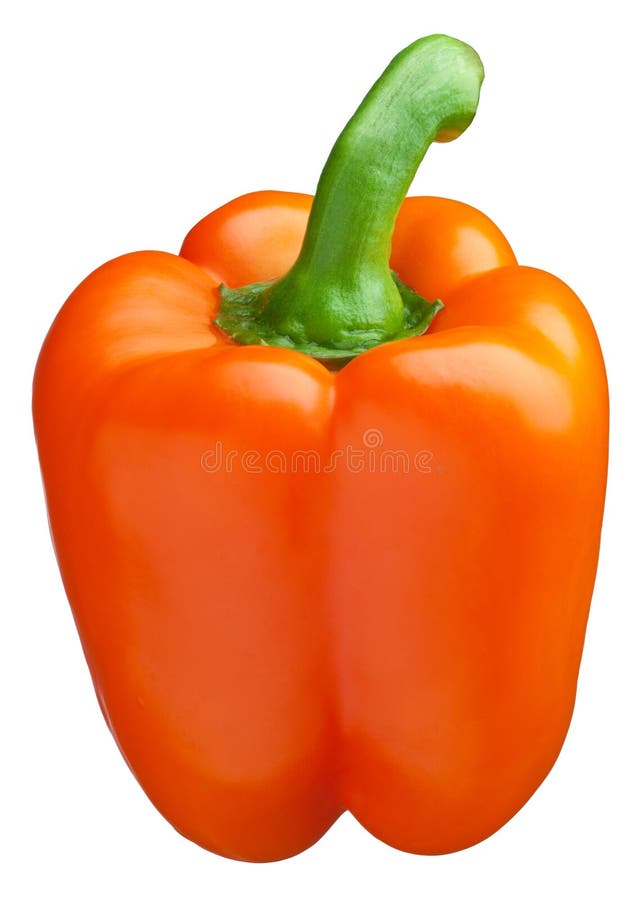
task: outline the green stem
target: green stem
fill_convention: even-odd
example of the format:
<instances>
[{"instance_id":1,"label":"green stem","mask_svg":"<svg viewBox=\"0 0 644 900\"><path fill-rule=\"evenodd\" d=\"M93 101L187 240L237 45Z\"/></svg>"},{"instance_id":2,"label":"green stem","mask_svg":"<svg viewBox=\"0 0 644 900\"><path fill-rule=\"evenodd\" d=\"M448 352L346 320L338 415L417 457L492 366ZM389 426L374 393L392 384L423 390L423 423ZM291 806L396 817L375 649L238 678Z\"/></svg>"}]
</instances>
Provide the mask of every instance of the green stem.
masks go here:
<instances>
[{"instance_id":1,"label":"green stem","mask_svg":"<svg viewBox=\"0 0 644 900\"><path fill-rule=\"evenodd\" d=\"M441 302L429 303L401 283L389 268L392 236L397 214L418 167L432 141L452 141L468 127L476 111L483 72L481 61L472 47L442 34L419 39L397 55L379 78L337 140L320 177L300 255L290 271L276 281L233 289L221 287L222 303L217 323L241 343L260 343L291 347L321 358L351 357L380 343L424 332Z\"/></svg>"}]
</instances>

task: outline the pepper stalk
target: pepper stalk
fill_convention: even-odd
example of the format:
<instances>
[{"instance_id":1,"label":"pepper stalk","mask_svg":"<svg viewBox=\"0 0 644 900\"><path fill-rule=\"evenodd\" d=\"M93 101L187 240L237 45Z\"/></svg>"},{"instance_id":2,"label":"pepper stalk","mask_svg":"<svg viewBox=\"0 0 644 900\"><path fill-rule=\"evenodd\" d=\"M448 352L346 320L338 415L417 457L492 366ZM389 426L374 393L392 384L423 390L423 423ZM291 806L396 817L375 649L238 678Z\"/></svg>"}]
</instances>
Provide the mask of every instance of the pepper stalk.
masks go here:
<instances>
[{"instance_id":1,"label":"pepper stalk","mask_svg":"<svg viewBox=\"0 0 644 900\"><path fill-rule=\"evenodd\" d=\"M220 287L221 306L215 323L241 344L262 344L290 348L320 359L348 359L383 343L424 333L443 304L439 299L427 300L405 285L389 267L393 231L398 212L416 172L432 141L449 142L463 133L475 116L484 70L477 53L468 45L446 35L432 35L415 41L395 57L371 89L338 138L321 173L299 258L285 275L275 280L236 288Z\"/></svg>"}]
</instances>

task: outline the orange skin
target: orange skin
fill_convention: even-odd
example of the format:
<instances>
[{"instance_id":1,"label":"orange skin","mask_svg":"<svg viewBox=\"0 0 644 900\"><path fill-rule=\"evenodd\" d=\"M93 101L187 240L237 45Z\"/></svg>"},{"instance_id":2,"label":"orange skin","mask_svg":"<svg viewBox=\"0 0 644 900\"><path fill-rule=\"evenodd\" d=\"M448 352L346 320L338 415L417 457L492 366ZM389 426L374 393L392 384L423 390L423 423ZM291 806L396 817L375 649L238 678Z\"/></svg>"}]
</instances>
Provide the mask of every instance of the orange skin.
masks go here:
<instances>
[{"instance_id":1,"label":"orange skin","mask_svg":"<svg viewBox=\"0 0 644 900\"><path fill-rule=\"evenodd\" d=\"M466 205L439 198L409 198L400 210L391 265L418 292L446 303L426 335L380 346L359 356L337 373L295 350L235 345L213 325L220 281L233 286L280 276L298 256L312 198L304 195L264 192L241 197L201 221L187 237L179 257L163 252L135 252L108 263L89 276L66 301L47 338L35 374L34 416L53 535L64 581L102 710L123 754L151 801L180 832L210 850L237 859L264 861L291 856L314 843L346 808L387 844L416 853L445 853L471 845L494 832L524 804L551 768L569 726L597 559L606 475L608 400L603 360L591 321L577 296L552 274L518 265L505 238L486 216ZM413 464L407 473L390 465L330 465L332 452L348 448L405 451ZM290 461L295 451L314 451L330 472L267 470L270 452ZM226 470L213 462L216 444L239 454Z\"/></svg>"}]
</instances>

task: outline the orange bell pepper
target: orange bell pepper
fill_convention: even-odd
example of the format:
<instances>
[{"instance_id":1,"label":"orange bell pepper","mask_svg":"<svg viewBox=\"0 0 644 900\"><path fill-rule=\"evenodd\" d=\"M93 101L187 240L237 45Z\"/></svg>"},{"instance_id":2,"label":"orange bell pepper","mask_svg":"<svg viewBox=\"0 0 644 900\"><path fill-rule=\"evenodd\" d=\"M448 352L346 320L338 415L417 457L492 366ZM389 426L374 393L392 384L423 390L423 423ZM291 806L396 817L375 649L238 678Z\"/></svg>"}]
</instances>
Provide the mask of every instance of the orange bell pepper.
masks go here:
<instances>
[{"instance_id":1,"label":"orange bell pepper","mask_svg":"<svg viewBox=\"0 0 644 900\"><path fill-rule=\"evenodd\" d=\"M430 141L456 137L473 117L483 72L474 50L453 39L436 36L416 42L393 61L347 126L327 162L316 196L263 191L238 198L205 218L187 236L180 255L139 251L109 262L90 275L67 300L46 338L34 380L35 426L56 553L102 711L123 755L153 803L180 832L210 850L244 860L271 860L295 854L315 842L345 809L394 847L418 853L442 853L469 846L494 832L527 801L556 759L570 721L599 545L607 462L607 387L601 352L590 318L575 293L549 273L518 265L507 241L488 217L461 202L429 197L402 198Z\"/></svg>"}]
</instances>

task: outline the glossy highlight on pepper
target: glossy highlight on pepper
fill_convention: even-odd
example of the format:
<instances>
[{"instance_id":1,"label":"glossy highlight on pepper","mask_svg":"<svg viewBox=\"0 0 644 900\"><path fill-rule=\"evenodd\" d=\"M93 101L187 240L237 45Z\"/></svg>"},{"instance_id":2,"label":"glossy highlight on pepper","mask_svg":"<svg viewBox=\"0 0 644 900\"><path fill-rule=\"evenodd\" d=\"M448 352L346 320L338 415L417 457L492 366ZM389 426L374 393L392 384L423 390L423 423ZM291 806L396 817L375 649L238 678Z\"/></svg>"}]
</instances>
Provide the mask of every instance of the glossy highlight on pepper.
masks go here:
<instances>
[{"instance_id":1,"label":"glossy highlight on pepper","mask_svg":"<svg viewBox=\"0 0 644 900\"><path fill-rule=\"evenodd\" d=\"M570 722L600 540L608 443L608 395L602 355L591 320L577 295L554 275L518 264L507 240L487 216L465 203L434 197L402 198L431 139L455 137L473 117L483 71L474 50L451 38L433 35L410 46L386 70L334 148L315 196L266 190L235 199L204 218L188 233L179 255L152 251L129 253L98 268L71 294L46 337L34 380L34 422L56 555L101 708L126 762L157 809L185 836L217 854L253 862L286 858L309 847L348 809L373 835L402 850L429 855L457 851L489 836L520 809L553 766ZM406 302L429 315L429 331L403 338ZM349 466L346 454L354 448L372 451L375 465ZM230 467L203 464L214 445L232 453ZM436 107L423 117L410 106L409 91ZM409 111L421 134L408 135ZM286 467L265 465L278 452ZM382 116L383 97L396 115Z\"/></svg>"}]
</instances>

